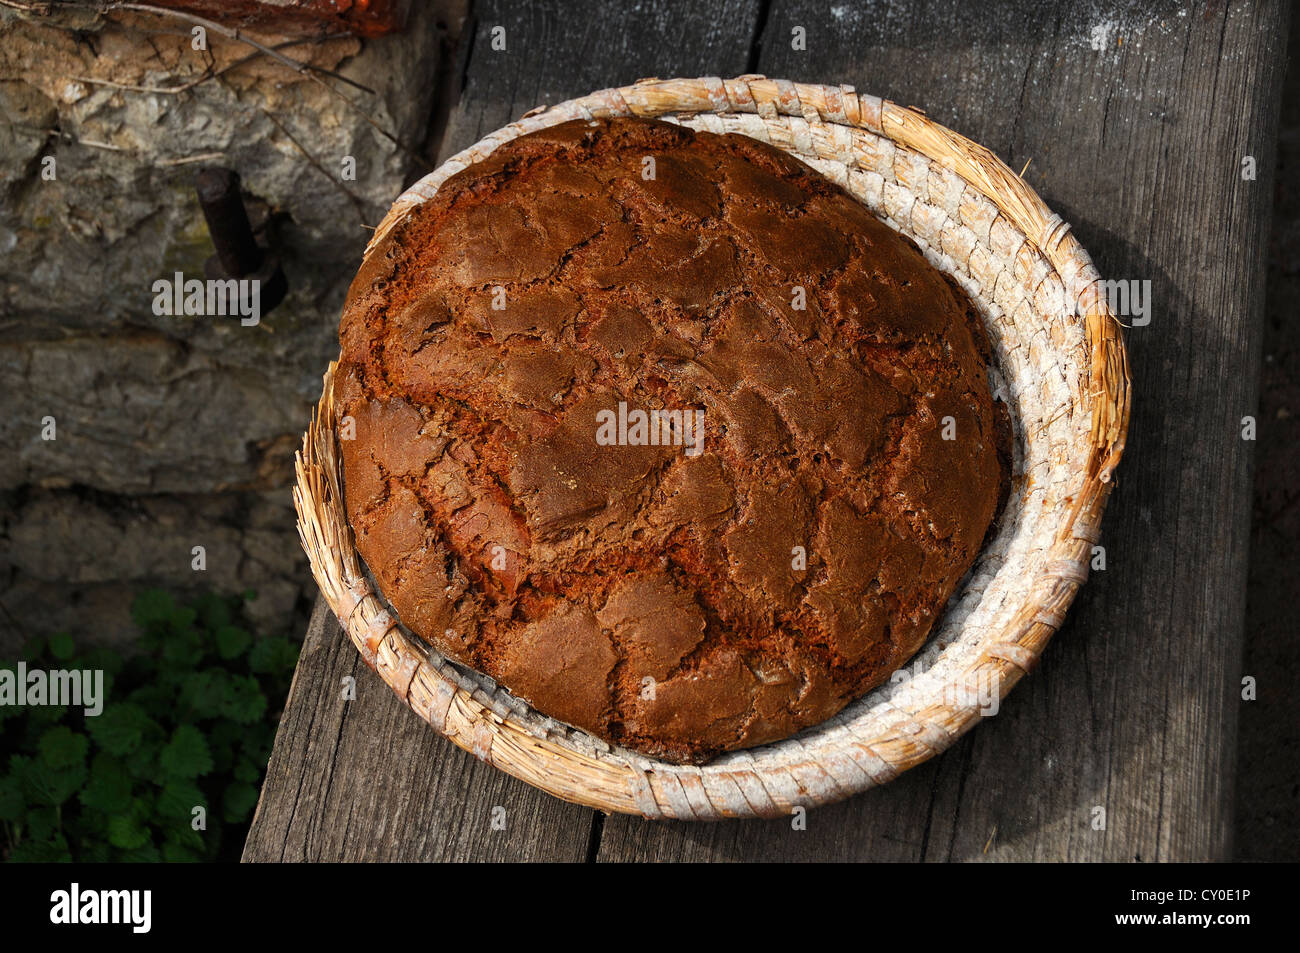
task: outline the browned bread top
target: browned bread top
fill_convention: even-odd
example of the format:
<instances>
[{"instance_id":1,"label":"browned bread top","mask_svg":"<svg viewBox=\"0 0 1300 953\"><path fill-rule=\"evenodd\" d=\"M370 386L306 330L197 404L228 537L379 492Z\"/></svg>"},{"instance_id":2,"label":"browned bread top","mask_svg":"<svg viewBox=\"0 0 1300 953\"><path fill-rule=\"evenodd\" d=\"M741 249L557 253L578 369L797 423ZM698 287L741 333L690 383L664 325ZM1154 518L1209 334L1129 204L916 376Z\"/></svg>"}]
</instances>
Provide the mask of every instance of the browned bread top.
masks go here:
<instances>
[{"instance_id":1,"label":"browned bread top","mask_svg":"<svg viewBox=\"0 0 1300 953\"><path fill-rule=\"evenodd\" d=\"M376 245L352 285L341 323L342 356L336 382L347 509L359 550L404 624L450 657L491 676L544 713L646 754L688 762L781 738L823 720L885 679L917 650L981 546L1006 483L1006 436L989 392L983 326L961 290L841 189L791 156L750 138L699 133L660 121L574 121L514 140L450 179Z\"/></svg>"}]
</instances>

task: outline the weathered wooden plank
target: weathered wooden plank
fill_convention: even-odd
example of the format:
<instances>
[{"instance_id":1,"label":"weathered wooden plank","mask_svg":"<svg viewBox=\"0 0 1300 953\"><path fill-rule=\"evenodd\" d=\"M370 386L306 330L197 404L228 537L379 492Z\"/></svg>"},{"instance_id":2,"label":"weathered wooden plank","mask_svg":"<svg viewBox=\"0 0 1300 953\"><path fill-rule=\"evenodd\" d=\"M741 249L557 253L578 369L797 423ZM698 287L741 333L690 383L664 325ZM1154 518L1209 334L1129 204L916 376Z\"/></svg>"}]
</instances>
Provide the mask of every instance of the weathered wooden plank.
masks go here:
<instances>
[{"instance_id":1,"label":"weathered wooden plank","mask_svg":"<svg viewBox=\"0 0 1300 953\"><path fill-rule=\"evenodd\" d=\"M1300 305L1300 123L1300 20L1293 17L1288 34L1288 67L1282 95L1272 228L1270 237L1259 411L1260 434L1256 459L1243 672L1258 679L1258 699L1243 708L1239 725L1234 861L1283 863L1300 857L1300 741L1300 713L1295 704L1294 686L1300 669L1300 640L1296 640L1295 603L1289 599L1300 576L1300 506L1296 506L1300 475L1300 421L1295 412L1300 406L1300 322L1295 321Z\"/></svg>"},{"instance_id":2,"label":"weathered wooden plank","mask_svg":"<svg viewBox=\"0 0 1300 953\"><path fill-rule=\"evenodd\" d=\"M277 739L257 814L245 848L244 860L404 860L585 859L593 833L594 813L559 801L478 762L449 744L411 713L364 664L323 605L318 603ZM664 9L609 3L479 3L469 35L462 94L449 119L440 151L442 159L536 106L654 74L743 73L758 21L758 0L726 0ZM357 678L357 700L344 703L339 682L346 674ZM506 808L506 830L490 828L492 807ZM493 29L504 27L504 49L493 49Z\"/></svg>"},{"instance_id":3,"label":"weathered wooden plank","mask_svg":"<svg viewBox=\"0 0 1300 953\"><path fill-rule=\"evenodd\" d=\"M1241 417L1255 413L1262 322L1263 260L1288 9L1277 2L1160 6L1154 16L1129 3L984 5L959 2L834 4L775 0L763 34L760 72L796 80L845 83L911 105L988 146L1017 169L1033 159L1025 177L1069 221L1107 278L1149 280L1154 304L1150 324L1129 333L1135 392L1129 447L1104 526L1107 571L1094 573L1036 673L1013 691L1000 716L979 727L946 755L882 789L811 815L804 833L781 821L695 826L612 818L604 827L599 859L1202 860L1229 857L1252 448L1240 438ZM1242 181L1241 162L1248 153L1258 161L1258 181ZM807 51L791 49L793 27L806 28ZM1096 808L1106 811L1106 830L1092 829Z\"/></svg>"},{"instance_id":4,"label":"weathered wooden plank","mask_svg":"<svg viewBox=\"0 0 1300 953\"><path fill-rule=\"evenodd\" d=\"M759 0L733 0L664 4L630 4L584 0L523 3L491 0L475 5L475 33L462 100L448 125L448 136L439 159L443 159L540 105L549 105L602 88L627 84L648 76L737 75L745 71L759 21ZM493 48L496 30L499 38L505 49Z\"/></svg>"},{"instance_id":5,"label":"weathered wooden plank","mask_svg":"<svg viewBox=\"0 0 1300 953\"><path fill-rule=\"evenodd\" d=\"M244 861L576 860L586 859L592 822L592 812L544 795L454 747L409 710L364 663L324 602L318 599L275 744L261 798L243 854ZM355 678L356 700L344 701L343 678Z\"/></svg>"}]
</instances>

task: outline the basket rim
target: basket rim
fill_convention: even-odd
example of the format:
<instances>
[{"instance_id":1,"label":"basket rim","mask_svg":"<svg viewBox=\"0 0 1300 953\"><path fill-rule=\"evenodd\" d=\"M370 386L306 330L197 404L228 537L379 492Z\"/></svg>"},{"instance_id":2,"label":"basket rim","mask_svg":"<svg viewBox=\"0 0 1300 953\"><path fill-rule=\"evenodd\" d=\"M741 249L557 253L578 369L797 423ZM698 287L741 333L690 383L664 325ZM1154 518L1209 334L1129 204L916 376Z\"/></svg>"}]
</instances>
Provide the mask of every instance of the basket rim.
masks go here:
<instances>
[{"instance_id":1,"label":"basket rim","mask_svg":"<svg viewBox=\"0 0 1300 953\"><path fill-rule=\"evenodd\" d=\"M837 781L813 758L770 767L760 763L766 750L806 751L796 736L752 751L735 752L724 770L672 764L607 746L496 693L458 678L454 668L402 627L370 582L353 543L343 508L334 422L331 361L322 395L297 456L294 495L300 536L321 591L363 657L406 704L459 747L550 794L603 811L691 819L788 815L792 807L829 803L887 781L949 746L978 720L976 708L956 702L931 705L895 726L894 737L855 742L850 782ZM1127 432L1131 401L1128 361L1118 321L1110 311L1089 257L1063 222L1028 185L990 151L914 110L843 86L802 84L750 74L734 78L648 79L533 110L452 157L401 194L380 223L366 248L367 257L389 231L449 178L507 140L566 119L624 115L644 117L755 114L806 135L859 129L909 149L950 171L989 201L1063 280L1070 304L1084 324L1088 388L1081 396L1091 417L1087 464L1055 536L1048 584L1036 586L1018 613L1017 637L981 651L976 670L995 679L999 701L1032 668L1083 581ZM576 745L566 733L573 731L595 745L590 751Z\"/></svg>"}]
</instances>

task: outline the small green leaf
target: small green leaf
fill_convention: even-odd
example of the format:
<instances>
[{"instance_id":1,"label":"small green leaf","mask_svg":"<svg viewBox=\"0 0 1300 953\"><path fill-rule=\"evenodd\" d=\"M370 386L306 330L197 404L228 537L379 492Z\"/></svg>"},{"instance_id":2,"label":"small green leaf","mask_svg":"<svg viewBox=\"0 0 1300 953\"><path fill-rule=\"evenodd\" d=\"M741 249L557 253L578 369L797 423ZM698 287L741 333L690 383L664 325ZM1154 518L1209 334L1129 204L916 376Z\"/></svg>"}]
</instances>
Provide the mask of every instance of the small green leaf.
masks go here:
<instances>
[{"instance_id":1,"label":"small green leaf","mask_svg":"<svg viewBox=\"0 0 1300 953\"><path fill-rule=\"evenodd\" d=\"M188 671L198 665L204 654L204 648L200 634L194 628L177 628L163 643L161 656L163 665L175 671Z\"/></svg>"},{"instance_id":2,"label":"small green leaf","mask_svg":"<svg viewBox=\"0 0 1300 953\"><path fill-rule=\"evenodd\" d=\"M164 723L175 718L175 704L176 692L164 683L165 679L155 674L155 682L137 689L130 694L130 701L138 705L154 718Z\"/></svg>"},{"instance_id":3,"label":"small green leaf","mask_svg":"<svg viewBox=\"0 0 1300 953\"><path fill-rule=\"evenodd\" d=\"M76 653L76 645L71 635L65 632L59 632L51 635L48 640L50 653L56 660L68 660Z\"/></svg>"},{"instance_id":4,"label":"small green leaf","mask_svg":"<svg viewBox=\"0 0 1300 953\"><path fill-rule=\"evenodd\" d=\"M248 724L259 721L265 714L267 706L266 699L258 682L252 675L231 678L229 695L222 707L222 713L232 720L241 724Z\"/></svg>"},{"instance_id":5,"label":"small green leaf","mask_svg":"<svg viewBox=\"0 0 1300 953\"><path fill-rule=\"evenodd\" d=\"M53 768L42 759L35 759L24 756L14 756L10 762L10 770L19 779L28 800L38 805L57 806L68 800L85 782L87 772L84 761L64 768Z\"/></svg>"},{"instance_id":6,"label":"small green leaf","mask_svg":"<svg viewBox=\"0 0 1300 953\"><path fill-rule=\"evenodd\" d=\"M162 859L168 863L198 863L204 860L203 856L189 848L171 841L166 841L162 849Z\"/></svg>"},{"instance_id":7,"label":"small green leaf","mask_svg":"<svg viewBox=\"0 0 1300 953\"><path fill-rule=\"evenodd\" d=\"M174 732L170 741L163 749L160 756L160 764L165 774L175 778L192 778L206 774L212 767L212 760L207 741L199 730L192 725L180 725Z\"/></svg>"},{"instance_id":8,"label":"small green leaf","mask_svg":"<svg viewBox=\"0 0 1300 953\"><path fill-rule=\"evenodd\" d=\"M66 840L60 833L48 840L26 839L13 848L8 859L10 863L60 863L71 862L72 858Z\"/></svg>"},{"instance_id":9,"label":"small green leaf","mask_svg":"<svg viewBox=\"0 0 1300 953\"><path fill-rule=\"evenodd\" d=\"M93 807L88 807L83 804L79 810L73 810L70 802L62 817L62 829L80 857L80 847L87 838L103 839L108 814Z\"/></svg>"},{"instance_id":10,"label":"small green leaf","mask_svg":"<svg viewBox=\"0 0 1300 953\"><path fill-rule=\"evenodd\" d=\"M184 825L169 825L166 829L166 841L177 844L199 853L205 853L209 846L205 840L205 832L195 831L190 824L190 819L188 816Z\"/></svg>"},{"instance_id":11,"label":"small green leaf","mask_svg":"<svg viewBox=\"0 0 1300 953\"><path fill-rule=\"evenodd\" d=\"M158 800L157 810L160 815L167 818L183 818L187 823L192 816L193 808L197 806L207 807L207 801L201 790L192 781L172 779L168 781L164 786Z\"/></svg>"},{"instance_id":12,"label":"small green leaf","mask_svg":"<svg viewBox=\"0 0 1300 953\"><path fill-rule=\"evenodd\" d=\"M87 838L78 843L78 861L84 863L106 863L112 861L112 853L110 845L102 839L103 835L101 832L95 839Z\"/></svg>"},{"instance_id":13,"label":"small green leaf","mask_svg":"<svg viewBox=\"0 0 1300 953\"><path fill-rule=\"evenodd\" d=\"M197 598L194 604L200 622L205 629L213 632L231 623L230 605L228 600L212 593L207 593Z\"/></svg>"},{"instance_id":14,"label":"small green leaf","mask_svg":"<svg viewBox=\"0 0 1300 953\"><path fill-rule=\"evenodd\" d=\"M42 735L38 744L38 750L43 761L50 767L56 769L65 769L84 763L89 744L86 736L75 732L65 725L59 725L49 729Z\"/></svg>"},{"instance_id":15,"label":"small green leaf","mask_svg":"<svg viewBox=\"0 0 1300 953\"><path fill-rule=\"evenodd\" d=\"M133 702L121 702L108 705L99 716L86 719L86 727L95 743L110 755L121 756L128 755L139 747L152 722L145 710Z\"/></svg>"},{"instance_id":16,"label":"small green leaf","mask_svg":"<svg viewBox=\"0 0 1300 953\"><path fill-rule=\"evenodd\" d=\"M241 823L246 819L257 802L258 796L258 791L252 784L237 781L229 785L226 789L223 796L223 819L229 823Z\"/></svg>"},{"instance_id":17,"label":"small green leaf","mask_svg":"<svg viewBox=\"0 0 1300 953\"><path fill-rule=\"evenodd\" d=\"M25 819L28 834L35 839L43 841L52 838L59 830L59 815L55 807L49 807L31 810L27 815Z\"/></svg>"},{"instance_id":18,"label":"small green leaf","mask_svg":"<svg viewBox=\"0 0 1300 953\"><path fill-rule=\"evenodd\" d=\"M300 649L297 644L283 637L268 637L257 640L249 656L249 667L253 672L261 674L281 674L290 672L296 665Z\"/></svg>"},{"instance_id":19,"label":"small green leaf","mask_svg":"<svg viewBox=\"0 0 1300 953\"><path fill-rule=\"evenodd\" d=\"M183 633L193 630L194 625L198 618L198 614L196 610L190 607L177 607L169 616L167 622L173 633Z\"/></svg>"},{"instance_id":20,"label":"small green leaf","mask_svg":"<svg viewBox=\"0 0 1300 953\"><path fill-rule=\"evenodd\" d=\"M126 810L131 805L132 778L126 768L120 761L100 752L93 761L89 781L78 797L85 807L98 809L108 814L115 814Z\"/></svg>"},{"instance_id":21,"label":"small green leaf","mask_svg":"<svg viewBox=\"0 0 1300 953\"><path fill-rule=\"evenodd\" d=\"M124 850L131 850L143 847L151 842L151 834L144 820L149 806L143 800L135 799L128 810L109 817L107 827L109 844Z\"/></svg>"},{"instance_id":22,"label":"small green leaf","mask_svg":"<svg viewBox=\"0 0 1300 953\"><path fill-rule=\"evenodd\" d=\"M163 590L143 590L134 600L131 609L132 618L140 628L146 629L153 625L165 623L175 611L175 605L171 595Z\"/></svg>"},{"instance_id":23,"label":"small green leaf","mask_svg":"<svg viewBox=\"0 0 1300 953\"><path fill-rule=\"evenodd\" d=\"M253 640L251 634L246 630L237 626L225 625L215 630L214 637L218 653L221 658L228 660L236 658L246 651Z\"/></svg>"},{"instance_id":24,"label":"small green leaf","mask_svg":"<svg viewBox=\"0 0 1300 953\"><path fill-rule=\"evenodd\" d=\"M160 862L162 857L157 847L149 842L138 848L122 851L118 859L124 863L142 863L155 864Z\"/></svg>"},{"instance_id":25,"label":"small green leaf","mask_svg":"<svg viewBox=\"0 0 1300 953\"><path fill-rule=\"evenodd\" d=\"M136 750L124 758L124 763L131 776L138 781L157 783L160 771L159 766L159 760L163 747L163 739L153 740L147 739Z\"/></svg>"},{"instance_id":26,"label":"small green leaf","mask_svg":"<svg viewBox=\"0 0 1300 953\"><path fill-rule=\"evenodd\" d=\"M218 717L230 693L230 675L222 669L212 668L192 673L182 678L179 696L180 705L190 709L196 717L203 719Z\"/></svg>"}]
</instances>

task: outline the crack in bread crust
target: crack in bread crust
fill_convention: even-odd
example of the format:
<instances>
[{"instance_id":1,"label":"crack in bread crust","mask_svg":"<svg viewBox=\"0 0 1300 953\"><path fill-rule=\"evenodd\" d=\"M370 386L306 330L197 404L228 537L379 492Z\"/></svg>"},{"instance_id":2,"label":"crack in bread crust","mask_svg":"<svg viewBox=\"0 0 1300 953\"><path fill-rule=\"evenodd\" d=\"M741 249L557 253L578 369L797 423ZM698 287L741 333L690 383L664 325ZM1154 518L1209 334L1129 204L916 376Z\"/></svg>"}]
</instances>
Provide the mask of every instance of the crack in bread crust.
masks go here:
<instances>
[{"instance_id":1,"label":"crack in bread crust","mask_svg":"<svg viewBox=\"0 0 1300 953\"><path fill-rule=\"evenodd\" d=\"M978 315L957 285L841 189L784 152L745 137L712 135L648 119L568 122L506 143L487 159L455 175L376 246L351 286L341 323L335 402L355 423L355 439L342 441L346 506L360 552L406 626L452 658L481 670L543 712L627 748L675 761L701 762L723 751L767 743L824 720L883 681L917 651L982 545L1008 488L1009 434L986 384L989 350ZM597 413L630 410L701 410L706 425L700 454L678 445L601 445L596 440Z\"/></svg>"}]
</instances>

